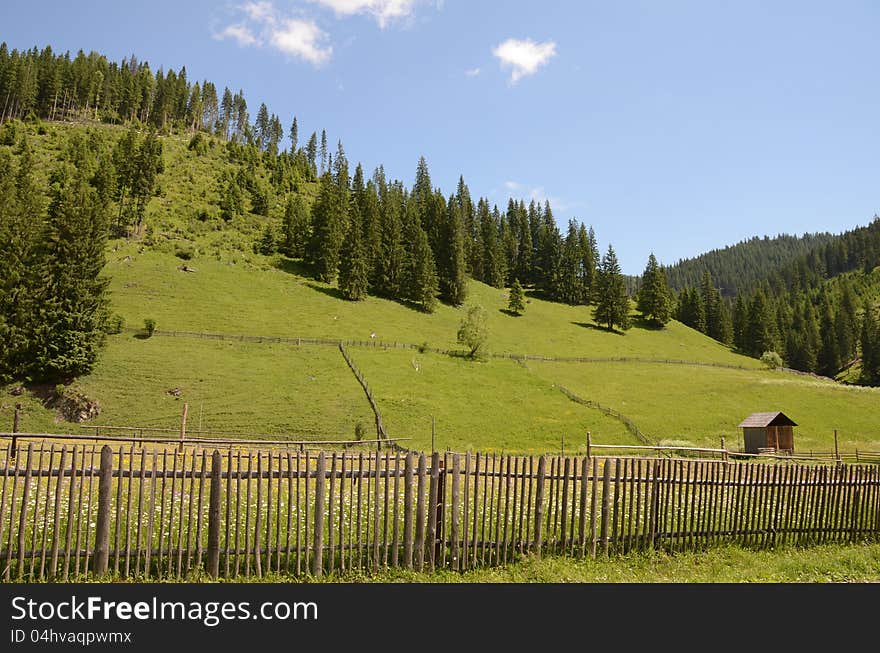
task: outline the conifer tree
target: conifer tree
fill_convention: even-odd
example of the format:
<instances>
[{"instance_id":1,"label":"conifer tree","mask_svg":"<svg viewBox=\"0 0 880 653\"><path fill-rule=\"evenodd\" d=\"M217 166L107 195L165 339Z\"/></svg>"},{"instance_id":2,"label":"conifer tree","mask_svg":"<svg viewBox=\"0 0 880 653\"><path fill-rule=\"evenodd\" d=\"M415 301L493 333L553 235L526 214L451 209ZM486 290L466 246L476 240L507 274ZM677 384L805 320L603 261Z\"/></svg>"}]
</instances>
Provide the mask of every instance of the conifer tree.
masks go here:
<instances>
[{"instance_id":1,"label":"conifer tree","mask_svg":"<svg viewBox=\"0 0 880 653\"><path fill-rule=\"evenodd\" d=\"M411 244L406 279L406 292L407 298L421 306L424 311L432 313L436 306L439 287L435 264L427 235L421 227L414 219L410 218L410 236L407 241Z\"/></svg>"},{"instance_id":2,"label":"conifer tree","mask_svg":"<svg viewBox=\"0 0 880 653\"><path fill-rule=\"evenodd\" d=\"M602 260L598 278L598 301L594 310L594 320L599 324L604 325L611 331L616 326L625 331L630 328L629 310L630 306L625 284L613 247L609 245L608 249Z\"/></svg>"},{"instance_id":3,"label":"conifer tree","mask_svg":"<svg viewBox=\"0 0 880 653\"><path fill-rule=\"evenodd\" d=\"M767 351L776 351L778 347L776 328L772 309L768 302L763 290L759 289L752 298L749 306L748 319L746 327L746 341L748 345L748 353L756 357L760 356Z\"/></svg>"},{"instance_id":4,"label":"conifer tree","mask_svg":"<svg viewBox=\"0 0 880 653\"><path fill-rule=\"evenodd\" d=\"M857 343L859 342L859 326L856 302L850 283L844 282L842 286L840 301L835 318L835 331L837 339L838 350L842 364L847 365L852 361L856 354Z\"/></svg>"},{"instance_id":5,"label":"conifer tree","mask_svg":"<svg viewBox=\"0 0 880 653\"><path fill-rule=\"evenodd\" d=\"M446 215L442 228L440 242L440 257L438 261L438 272L440 292L445 301L455 306L463 304L467 294L466 263L464 240L464 231L460 208L454 197L451 197L446 206Z\"/></svg>"},{"instance_id":6,"label":"conifer tree","mask_svg":"<svg viewBox=\"0 0 880 653\"><path fill-rule=\"evenodd\" d=\"M509 292L508 311L519 315L523 313L525 309L524 294L523 289L517 278L514 281Z\"/></svg>"},{"instance_id":7,"label":"conifer tree","mask_svg":"<svg viewBox=\"0 0 880 653\"><path fill-rule=\"evenodd\" d=\"M339 265L341 248L347 226L346 221L347 207L342 205L339 189L329 170L321 178L318 195L312 208L311 238L306 250L306 260L314 269L317 279L331 284L336 277Z\"/></svg>"},{"instance_id":8,"label":"conifer tree","mask_svg":"<svg viewBox=\"0 0 880 653\"><path fill-rule=\"evenodd\" d=\"M874 308L870 300L866 299L863 308L862 326L860 340L861 352L862 382L872 385L880 383L880 330L878 326Z\"/></svg>"},{"instance_id":9,"label":"conifer tree","mask_svg":"<svg viewBox=\"0 0 880 653\"><path fill-rule=\"evenodd\" d=\"M741 351L746 351L747 347L746 339L747 333L748 311L743 298L742 294L737 294L734 307L732 323L733 335L733 342L737 349Z\"/></svg>"},{"instance_id":10,"label":"conifer tree","mask_svg":"<svg viewBox=\"0 0 880 653\"><path fill-rule=\"evenodd\" d=\"M368 263L365 249L363 245L362 227L359 220L351 219L346 237L342 247L339 269L339 289L345 298L354 301L358 301L366 297L368 291L369 277Z\"/></svg>"},{"instance_id":11,"label":"conifer tree","mask_svg":"<svg viewBox=\"0 0 880 653\"><path fill-rule=\"evenodd\" d=\"M294 154L296 153L298 146L298 125L297 118L298 117L294 116L293 121L291 125L289 135L291 142L291 153Z\"/></svg>"},{"instance_id":12,"label":"conifer tree","mask_svg":"<svg viewBox=\"0 0 880 653\"><path fill-rule=\"evenodd\" d=\"M293 193L289 196L282 223L283 228L281 251L292 258L303 258L306 246L310 238L310 218L307 206L299 194Z\"/></svg>"},{"instance_id":13,"label":"conifer tree","mask_svg":"<svg viewBox=\"0 0 880 653\"><path fill-rule=\"evenodd\" d=\"M317 134L313 132L307 144L306 149L307 160L313 176L317 176L317 164L316 160L317 154Z\"/></svg>"},{"instance_id":14,"label":"conifer tree","mask_svg":"<svg viewBox=\"0 0 880 653\"><path fill-rule=\"evenodd\" d=\"M380 185L381 255L377 263L376 276L376 286L379 293L392 298L399 298L404 296L407 254L404 244L403 221L404 217L403 190L398 186L384 187Z\"/></svg>"},{"instance_id":15,"label":"conifer tree","mask_svg":"<svg viewBox=\"0 0 880 653\"><path fill-rule=\"evenodd\" d=\"M62 379L86 373L92 369L104 340L108 301L106 293L108 281L103 275L108 219L85 173L85 165L75 169L61 168L54 174L44 245L38 272L40 285L38 296L40 318L33 340L32 375L44 379Z\"/></svg>"},{"instance_id":16,"label":"conifer tree","mask_svg":"<svg viewBox=\"0 0 880 653\"><path fill-rule=\"evenodd\" d=\"M656 326L663 326L668 323L671 318L671 307L672 301L667 282L665 272L659 265L655 256L651 253L645 270L643 274L637 302L637 308L648 322Z\"/></svg>"},{"instance_id":17,"label":"conifer tree","mask_svg":"<svg viewBox=\"0 0 880 653\"><path fill-rule=\"evenodd\" d=\"M818 369L820 374L831 377L835 375L840 370L841 362L833 311L828 295L823 293L819 329L821 336L821 346L818 357Z\"/></svg>"},{"instance_id":18,"label":"conifer tree","mask_svg":"<svg viewBox=\"0 0 880 653\"><path fill-rule=\"evenodd\" d=\"M322 129L320 149L321 165L320 174L323 175L327 167L328 147L326 131Z\"/></svg>"}]
</instances>

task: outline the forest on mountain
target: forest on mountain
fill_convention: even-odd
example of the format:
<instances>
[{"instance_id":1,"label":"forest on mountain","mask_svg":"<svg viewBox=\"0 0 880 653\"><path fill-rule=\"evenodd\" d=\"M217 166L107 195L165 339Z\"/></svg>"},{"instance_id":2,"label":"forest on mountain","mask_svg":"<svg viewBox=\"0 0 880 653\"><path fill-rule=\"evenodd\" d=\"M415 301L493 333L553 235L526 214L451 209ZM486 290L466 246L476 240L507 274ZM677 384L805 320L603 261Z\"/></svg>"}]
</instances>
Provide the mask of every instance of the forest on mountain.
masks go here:
<instances>
[{"instance_id":1,"label":"forest on mountain","mask_svg":"<svg viewBox=\"0 0 880 653\"><path fill-rule=\"evenodd\" d=\"M112 237L152 238L146 207L158 191L163 170L162 136L186 134L193 158L220 147L230 165L212 181L218 201L198 216L232 228L244 214L264 219L254 250L302 260L316 279L337 284L342 297L356 301L372 293L430 312L439 300L455 306L466 302L468 276L498 288L522 284L533 295L573 305L594 305L596 321L612 330L629 328L627 288L611 245L601 258L595 230L573 219L561 231L550 204L511 198L503 210L483 196L474 199L463 177L448 196L433 185L425 158L419 158L412 186L387 178L381 165L368 176L359 163L352 170L341 140L331 152L325 129L301 140L296 116L287 123L261 103L253 120L243 91L221 90L211 81L189 81L186 68L155 71L134 56L117 63L97 53L56 54L50 47L20 51L0 45L0 140L3 169L0 173L0 287L2 291L0 377L55 378L87 372L94 363L103 335L112 329L102 273L105 242ZM672 317L756 358L773 350L792 368L832 376L859 360L862 383L880 383L880 336L871 275L880 258L880 220L838 236L815 234L754 239L663 269L652 256L633 296L648 325L661 326ZM25 126L44 131L43 121L117 125L116 130L92 130L89 136L72 138L53 165L47 190L37 184Z\"/></svg>"}]
</instances>

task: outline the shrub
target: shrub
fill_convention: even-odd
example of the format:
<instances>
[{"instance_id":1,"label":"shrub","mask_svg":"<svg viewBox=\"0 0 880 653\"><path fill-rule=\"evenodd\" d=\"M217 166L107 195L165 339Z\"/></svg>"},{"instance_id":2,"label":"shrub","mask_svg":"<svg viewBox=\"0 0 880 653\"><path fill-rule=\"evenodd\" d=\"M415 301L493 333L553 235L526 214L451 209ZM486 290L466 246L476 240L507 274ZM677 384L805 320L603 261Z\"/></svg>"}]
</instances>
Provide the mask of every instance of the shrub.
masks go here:
<instances>
[{"instance_id":1,"label":"shrub","mask_svg":"<svg viewBox=\"0 0 880 653\"><path fill-rule=\"evenodd\" d=\"M66 390L64 383L60 383L55 386L54 390L56 398L63 398Z\"/></svg>"},{"instance_id":2,"label":"shrub","mask_svg":"<svg viewBox=\"0 0 880 653\"><path fill-rule=\"evenodd\" d=\"M206 154L208 149L208 144L206 139L201 132L196 132L190 140L188 147L189 150L194 152L200 156Z\"/></svg>"},{"instance_id":3,"label":"shrub","mask_svg":"<svg viewBox=\"0 0 880 653\"><path fill-rule=\"evenodd\" d=\"M760 361L769 369L776 369L783 366L783 361L780 355L774 351L767 351L762 354Z\"/></svg>"},{"instance_id":4,"label":"shrub","mask_svg":"<svg viewBox=\"0 0 880 653\"><path fill-rule=\"evenodd\" d=\"M108 318L106 329L106 333L111 335L120 333L123 331L125 324L124 318L120 314L115 314Z\"/></svg>"},{"instance_id":5,"label":"shrub","mask_svg":"<svg viewBox=\"0 0 880 653\"><path fill-rule=\"evenodd\" d=\"M156 322L153 318L148 318L144 320L144 330L146 337L151 337L156 329Z\"/></svg>"},{"instance_id":6,"label":"shrub","mask_svg":"<svg viewBox=\"0 0 880 653\"><path fill-rule=\"evenodd\" d=\"M469 348L468 356L476 360L488 360L487 342L488 338L488 329L487 324L488 316L486 311L482 306L476 305L470 307L466 316L461 322L457 336L457 341Z\"/></svg>"},{"instance_id":7,"label":"shrub","mask_svg":"<svg viewBox=\"0 0 880 653\"><path fill-rule=\"evenodd\" d=\"M175 256L183 260L191 260L194 255L193 249L189 247L180 246L175 249Z\"/></svg>"}]
</instances>

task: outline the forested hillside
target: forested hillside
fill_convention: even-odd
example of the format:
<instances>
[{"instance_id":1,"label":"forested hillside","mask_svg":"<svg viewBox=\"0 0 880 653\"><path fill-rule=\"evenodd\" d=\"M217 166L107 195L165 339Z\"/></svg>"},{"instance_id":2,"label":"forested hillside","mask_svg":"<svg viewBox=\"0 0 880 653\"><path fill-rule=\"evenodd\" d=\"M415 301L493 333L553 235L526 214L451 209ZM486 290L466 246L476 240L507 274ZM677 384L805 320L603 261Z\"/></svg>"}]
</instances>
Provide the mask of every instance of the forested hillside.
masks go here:
<instances>
[{"instance_id":1,"label":"forested hillside","mask_svg":"<svg viewBox=\"0 0 880 653\"><path fill-rule=\"evenodd\" d=\"M219 90L210 80L190 81L185 68L164 71L132 57L116 63L97 53L57 54L50 48L13 51L0 44L0 158L0 247L2 295L0 377L58 381L90 371L106 335L120 328L106 297L106 242L121 239L189 261L207 255L233 262L276 255L320 282L335 284L339 297L356 302L370 295L391 299L429 314L441 302L455 307L467 302L468 276L497 288L522 284L531 296L572 305L594 305L594 320L611 331L631 326L626 287L611 244L602 256L594 229L574 220L560 230L550 205L512 198L502 208L471 192L463 177L448 194L433 185L426 159L419 158L412 183L387 178L381 165L371 173L351 164L340 139L333 148L324 129L301 140L296 116L283 120L261 103L253 121L243 91ZM847 380L871 384L880 380L880 329L876 315L874 270L880 256L880 220L839 236L821 234L754 239L663 269L652 258L632 294L645 321L656 329L672 317L755 358L775 351L789 367L832 376L848 368ZM165 165L172 139L185 139L187 151L177 153L173 179Z\"/></svg>"}]
</instances>

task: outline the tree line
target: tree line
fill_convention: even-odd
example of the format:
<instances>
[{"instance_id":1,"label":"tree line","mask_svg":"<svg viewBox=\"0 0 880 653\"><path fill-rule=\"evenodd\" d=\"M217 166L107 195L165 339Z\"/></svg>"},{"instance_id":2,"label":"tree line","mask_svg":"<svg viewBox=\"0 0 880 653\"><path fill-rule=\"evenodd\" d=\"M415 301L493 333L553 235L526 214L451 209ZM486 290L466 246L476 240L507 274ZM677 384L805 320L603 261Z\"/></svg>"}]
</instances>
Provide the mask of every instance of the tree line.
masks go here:
<instances>
[{"instance_id":1,"label":"tree line","mask_svg":"<svg viewBox=\"0 0 880 653\"><path fill-rule=\"evenodd\" d=\"M108 280L102 275L115 183L110 150L100 140L81 137L71 141L49 178L48 203L35 180L33 154L26 139L22 140L14 158L5 148L0 151L0 320L0 383L15 379L38 381L55 381L68 379L89 371L96 361L107 331L111 329L106 291Z\"/></svg>"}]
</instances>

